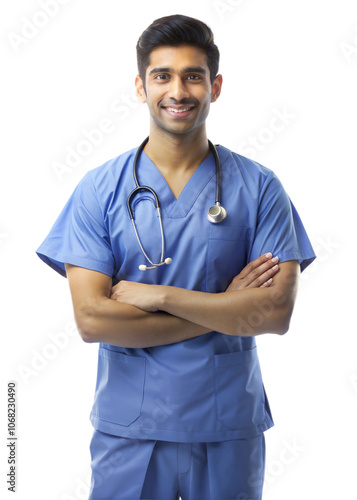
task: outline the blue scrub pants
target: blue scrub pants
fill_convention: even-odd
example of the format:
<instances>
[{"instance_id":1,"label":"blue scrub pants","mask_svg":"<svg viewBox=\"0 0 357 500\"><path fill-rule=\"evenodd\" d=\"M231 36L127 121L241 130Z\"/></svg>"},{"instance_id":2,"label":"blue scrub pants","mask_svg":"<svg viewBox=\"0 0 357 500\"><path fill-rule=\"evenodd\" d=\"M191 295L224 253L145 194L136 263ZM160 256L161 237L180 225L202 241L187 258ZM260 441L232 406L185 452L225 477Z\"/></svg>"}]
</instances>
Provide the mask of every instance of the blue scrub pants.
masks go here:
<instances>
[{"instance_id":1,"label":"blue scrub pants","mask_svg":"<svg viewBox=\"0 0 357 500\"><path fill-rule=\"evenodd\" d=\"M264 433L252 438L229 441L206 443L182 443L159 441L129 439L110 435L95 430L91 443L92 467L92 480L89 500L137 500L141 499L170 500L209 500L261 500L264 477L265 461L265 446Z\"/></svg>"}]
</instances>

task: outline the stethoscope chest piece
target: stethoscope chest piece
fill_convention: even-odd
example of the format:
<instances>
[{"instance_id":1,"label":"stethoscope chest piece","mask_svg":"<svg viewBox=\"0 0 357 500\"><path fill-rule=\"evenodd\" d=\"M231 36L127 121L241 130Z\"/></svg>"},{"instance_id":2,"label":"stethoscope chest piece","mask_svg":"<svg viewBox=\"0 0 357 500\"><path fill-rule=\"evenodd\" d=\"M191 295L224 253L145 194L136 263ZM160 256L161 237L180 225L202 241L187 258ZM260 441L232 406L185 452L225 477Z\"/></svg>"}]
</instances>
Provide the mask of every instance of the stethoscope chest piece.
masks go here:
<instances>
[{"instance_id":1,"label":"stethoscope chest piece","mask_svg":"<svg viewBox=\"0 0 357 500\"><path fill-rule=\"evenodd\" d=\"M207 218L211 223L218 223L222 221L226 218L227 214L226 210L218 203L217 203L208 209Z\"/></svg>"}]
</instances>

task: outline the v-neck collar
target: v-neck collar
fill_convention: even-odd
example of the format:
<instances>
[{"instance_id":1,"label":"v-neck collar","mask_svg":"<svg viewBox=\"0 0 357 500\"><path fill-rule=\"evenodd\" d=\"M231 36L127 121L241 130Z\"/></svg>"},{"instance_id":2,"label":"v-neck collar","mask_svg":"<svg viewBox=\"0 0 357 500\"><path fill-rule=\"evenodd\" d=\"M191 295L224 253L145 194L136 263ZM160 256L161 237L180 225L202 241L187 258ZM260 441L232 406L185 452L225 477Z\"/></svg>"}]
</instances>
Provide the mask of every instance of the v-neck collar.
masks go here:
<instances>
[{"instance_id":1,"label":"v-neck collar","mask_svg":"<svg viewBox=\"0 0 357 500\"><path fill-rule=\"evenodd\" d=\"M182 218L186 217L200 194L216 172L216 166L214 158L211 152L202 162L188 181L177 200L164 177L159 170L145 152L143 151L138 162L138 167L137 171L140 184L148 186L155 190L159 198L161 207L169 218Z\"/></svg>"}]
</instances>

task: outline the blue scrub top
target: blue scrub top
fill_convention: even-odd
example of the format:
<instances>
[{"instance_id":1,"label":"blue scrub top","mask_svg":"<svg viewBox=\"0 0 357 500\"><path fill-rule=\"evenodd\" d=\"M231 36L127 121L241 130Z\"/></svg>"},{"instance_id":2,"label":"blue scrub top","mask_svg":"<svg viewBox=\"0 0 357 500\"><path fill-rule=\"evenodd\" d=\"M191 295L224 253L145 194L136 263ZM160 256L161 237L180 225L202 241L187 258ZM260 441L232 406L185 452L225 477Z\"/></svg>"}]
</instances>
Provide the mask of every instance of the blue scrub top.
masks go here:
<instances>
[{"instance_id":1,"label":"blue scrub top","mask_svg":"<svg viewBox=\"0 0 357 500\"><path fill-rule=\"evenodd\" d=\"M190 179L177 200L162 175L145 153L141 154L138 166L139 184L153 187L160 199L165 238L165 257L172 257L172 264L143 272L137 266L147 263L140 249L126 206L128 196L134 188L133 165L136 148L87 173L75 190L37 253L42 260L65 277L64 262L110 275L115 283L122 279L153 284L160 284L213 293L223 292L232 280L248 263L268 251L280 257L280 262L298 260L303 271L314 259L315 255L298 214L274 172L219 145L217 152L221 161L222 177L222 204L227 211L227 218L219 224L211 224L206 217L208 208L215 203L216 167L212 152L201 164ZM272 426L273 422L262 379L254 337L240 337L211 332L205 335L171 345L139 349L131 349L103 344L99 346L97 382L91 420L95 428L103 432L125 437L183 442L206 442L243 438L257 435ZM132 203L137 228L145 250L153 262L159 262L161 251L160 226L151 196L145 192L137 195Z\"/></svg>"}]
</instances>

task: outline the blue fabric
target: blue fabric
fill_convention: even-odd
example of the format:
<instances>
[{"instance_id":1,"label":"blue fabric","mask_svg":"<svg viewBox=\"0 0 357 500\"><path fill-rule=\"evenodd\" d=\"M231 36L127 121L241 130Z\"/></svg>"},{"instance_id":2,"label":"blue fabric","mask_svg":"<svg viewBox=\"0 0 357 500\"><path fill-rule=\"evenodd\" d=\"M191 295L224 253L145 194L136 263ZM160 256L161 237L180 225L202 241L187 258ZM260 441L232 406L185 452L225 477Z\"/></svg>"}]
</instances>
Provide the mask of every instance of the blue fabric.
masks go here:
<instances>
[{"instance_id":1,"label":"blue fabric","mask_svg":"<svg viewBox=\"0 0 357 500\"><path fill-rule=\"evenodd\" d=\"M112 277L114 283L122 279L153 284L161 284L214 293L223 291L248 262L269 251L279 256L280 261L299 260L302 271L314 260L315 256L299 216L274 172L219 145L217 150L222 166L222 204L227 210L227 218L219 224L211 224L205 215L215 199L216 171L213 155L209 155L196 170L177 201L162 175L144 152L141 156L138 167L139 183L152 187L160 198L166 246L165 257L172 257L171 265L143 272L138 269L139 264L146 264L135 235L126 206L127 197L135 186L132 171L135 149L112 160L87 174L79 184L47 237L38 250L39 257L64 276L64 262L101 272ZM211 332L205 335L175 344L144 349L130 349L101 344L99 350L97 385L91 420L95 428L105 433L131 438L186 442L209 442L253 437L271 427L273 422L262 380L254 337L237 337ZM135 196L133 203L136 225L145 250L154 262L160 261L161 247L160 225L149 194Z\"/></svg>"},{"instance_id":2,"label":"blue fabric","mask_svg":"<svg viewBox=\"0 0 357 500\"><path fill-rule=\"evenodd\" d=\"M265 444L264 433L253 438L215 443L174 443L162 441L140 440L132 440L110 435L95 431L91 442L92 468L92 479L89 500L99 500L104 499L117 500L121 499L130 500L147 499L166 500L178 500L179 496L184 500L237 500L241 499L258 500L262 498L265 464Z\"/></svg>"}]
</instances>

